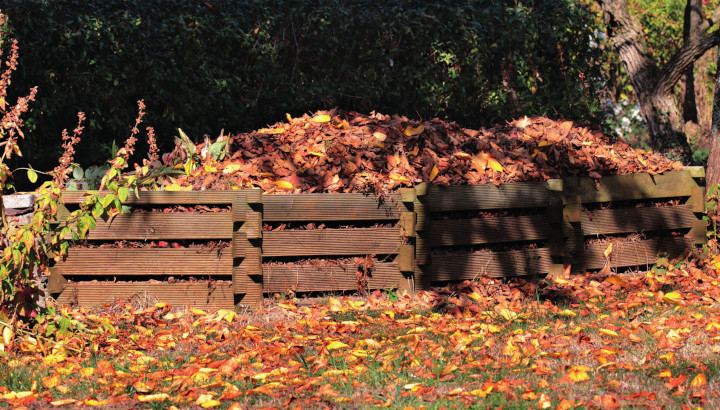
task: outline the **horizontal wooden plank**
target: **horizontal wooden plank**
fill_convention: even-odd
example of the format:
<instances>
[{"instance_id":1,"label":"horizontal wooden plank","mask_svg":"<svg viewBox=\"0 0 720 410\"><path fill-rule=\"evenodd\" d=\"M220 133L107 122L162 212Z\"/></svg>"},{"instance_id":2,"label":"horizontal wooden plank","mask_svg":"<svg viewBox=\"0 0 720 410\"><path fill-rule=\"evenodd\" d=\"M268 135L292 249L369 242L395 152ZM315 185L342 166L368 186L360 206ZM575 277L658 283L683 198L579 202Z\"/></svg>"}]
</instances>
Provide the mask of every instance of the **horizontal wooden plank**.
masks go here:
<instances>
[{"instance_id":1,"label":"horizontal wooden plank","mask_svg":"<svg viewBox=\"0 0 720 410\"><path fill-rule=\"evenodd\" d=\"M401 200L400 194L395 193L386 195L381 201L376 196L357 193L341 193L335 194L320 193L312 194L269 195L263 196L263 221L333 221L338 220L342 221L359 220L399 220L400 212L408 210Z\"/></svg>"},{"instance_id":2,"label":"horizontal wooden plank","mask_svg":"<svg viewBox=\"0 0 720 410\"><path fill-rule=\"evenodd\" d=\"M576 177L563 179L565 196L571 194L578 200L583 203L605 202L625 200L638 200L690 196L693 188L698 186L689 171L670 171L659 175L637 174L606 176L599 179L599 188L593 179L585 177Z\"/></svg>"},{"instance_id":3,"label":"horizontal wooden plank","mask_svg":"<svg viewBox=\"0 0 720 410\"><path fill-rule=\"evenodd\" d=\"M219 308L232 309L234 305L234 298L231 281L207 281L179 283L121 282L110 282L88 281L86 282L71 282L66 285L57 300L60 305L75 305L91 307L113 302L118 299L129 300L137 299L145 304L153 304L159 302L164 302L179 307L184 306L202 308Z\"/></svg>"},{"instance_id":4,"label":"horizontal wooden plank","mask_svg":"<svg viewBox=\"0 0 720 410\"><path fill-rule=\"evenodd\" d=\"M430 212L443 212L469 210L500 209L529 208L545 207L549 205L550 195L545 183L537 182L528 182L526 183L510 183L497 186L489 184L462 186L429 186L426 196L422 200L429 208Z\"/></svg>"},{"instance_id":5,"label":"horizontal wooden plank","mask_svg":"<svg viewBox=\"0 0 720 410\"><path fill-rule=\"evenodd\" d=\"M216 250L203 250L192 248L170 249L160 248L120 249L110 248L95 248L93 249L70 249L66 261L56 263L52 271L65 276L79 275L112 276L137 275L231 275L233 262L231 248L223 249L219 258Z\"/></svg>"},{"instance_id":6,"label":"horizontal wooden plank","mask_svg":"<svg viewBox=\"0 0 720 410\"><path fill-rule=\"evenodd\" d=\"M422 283L428 283L434 281L459 280L472 279L486 274L491 277L508 277L542 273L547 273L551 262L549 249L545 248L501 252L485 251L466 254L453 253L445 254L432 254L430 266L423 274Z\"/></svg>"},{"instance_id":7,"label":"horizontal wooden plank","mask_svg":"<svg viewBox=\"0 0 720 410\"><path fill-rule=\"evenodd\" d=\"M97 218L97 227L89 232L88 239L95 240L185 240L202 239L206 240L225 239L231 239L233 235L233 224L230 212L212 213L158 213L145 212L141 213L131 213L118 215L109 222Z\"/></svg>"},{"instance_id":8,"label":"horizontal wooden plank","mask_svg":"<svg viewBox=\"0 0 720 410\"><path fill-rule=\"evenodd\" d=\"M396 254L402 242L401 232L399 226L390 228L360 228L271 231L263 232L262 249L263 257L307 256L340 255Z\"/></svg>"},{"instance_id":9,"label":"horizontal wooden plank","mask_svg":"<svg viewBox=\"0 0 720 410\"><path fill-rule=\"evenodd\" d=\"M128 199L125 203L132 205L201 205L232 204L235 197L239 195L245 195L242 190L229 190L227 191L139 191L140 195L136 196L134 192L131 192ZM63 191L62 195L62 199L65 204L78 204L84 201L88 191ZM101 191L102 194L110 193L110 191ZM255 195L249 192L248 195Z\"/></svg>"},{"instance_id":10,"label":"horizontal wooden plank","mask_svg":"<svg viewBox=\"0 0 720 410\"><path fill-rule=\"evenodd\" d=\"M264 264L263 269L263 288L264 292L274 293L278 292L285 293L289 291L300 292L348 291L354 291L358 289L357 264L350 264L345 266L283 265L272 265ZM368 289L379 289L399 286L404 279L395 262L375 263L368 281Z\"/></svg>"},{"instance_id":11,"label":"horizontal wooden plank","mask_svg":"<svg viewBox=\"0 0 720 410\"><path fill-rule=\"evenodd\" d=\"M426 234L429 240L429 246L455 246L511 242L544 240L548 238L553 230L546 215L525 215L525 216L447 220L434 220L429 222L429 228Z\"/></svg>"},{"instance_id":12,"label":"horizontal wooden plank","mask_svg":"<svg viewBox=\"0 0 720 410\"><path fill-rule=\"evenodd\" d=\"M691 238L681 237L666 237L641 240L614 241L610 262L611 268L624 267L632 267L637 266L643 269L650 269L654 264L658 254L665 253L671 258L675 258L683 254L687 249L694 249L694 243ZM583 255L586 269L591 270L600 269L605 266L606 259L603 253L608 248L608 243L600 242L599 243L587 244Z\"/></svg>"},{"instance_id":13,"label":"horizontal wooden plank","mask_svg":"<svg viewBox=\"0 0 720 410\"><path fill-rule=\"evenodd\" d=\"M599 210L581 213L582 228L585 236L589 236L639 232L646 232L676 229L690 229L697 218L693 214L691 205L682 205L667 207L653 207Z\"/></svg>"}]
</instances>

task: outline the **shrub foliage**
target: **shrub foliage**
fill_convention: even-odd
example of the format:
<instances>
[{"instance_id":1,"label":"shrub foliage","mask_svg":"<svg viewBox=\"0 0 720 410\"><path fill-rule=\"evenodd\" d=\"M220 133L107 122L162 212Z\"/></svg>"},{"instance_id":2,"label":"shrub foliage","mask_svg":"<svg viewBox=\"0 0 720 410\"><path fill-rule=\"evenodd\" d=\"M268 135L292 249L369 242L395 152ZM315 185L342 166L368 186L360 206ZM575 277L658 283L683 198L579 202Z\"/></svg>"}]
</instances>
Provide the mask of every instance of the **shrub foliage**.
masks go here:
<instances>
[{"instance_id":1,"label":"shrub foliage","mask_svg":"<svg viewBox=\"0 0 720 410\"><path fill-rule=\"evenodd\" d=\"M84 162L99 162L109 156L103 149L126 132L134 103L143 97L147 105L147 120L155 125L161 143L168 144L179 126L197 139L206 133L217 136L221 128L231 131L250 130L303 112L335 106L363 111L377 110L456 120L466 126L488 125L522 115L542 114L580 119L592 119L596 109L592 104L599 50L589 45L598 23L589 10L573 0L450 0L445 2L392 0L380 3L367 0L260 0L256 1L124 0L89 1L69 0L13 0L2 3L13 33L23 48L16 84L20 90L39 85L38 102L27 120L33 143L26 149L36 164L57 156L52 140L80 110L88 114L86 133L94 137L94 144L83 144L77 158Z\"/></svg>"}]
</instances>

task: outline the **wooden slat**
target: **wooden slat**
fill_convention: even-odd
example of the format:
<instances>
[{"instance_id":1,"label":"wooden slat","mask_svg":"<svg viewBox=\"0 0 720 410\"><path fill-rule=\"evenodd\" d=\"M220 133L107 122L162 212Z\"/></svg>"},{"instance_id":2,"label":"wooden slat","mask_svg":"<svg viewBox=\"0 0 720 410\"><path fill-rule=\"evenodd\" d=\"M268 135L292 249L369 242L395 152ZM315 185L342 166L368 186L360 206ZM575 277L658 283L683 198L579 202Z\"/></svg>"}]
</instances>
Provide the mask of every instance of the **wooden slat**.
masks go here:
<instances>
[{"instance_id":1,"label":"wooden slat","mask_svg":"<svg viewBox=\"0 0 720 410\"><path fill-rule=\"evenodd\" d=\"M486 251L468 254L433 254L431 261L431 270L423 275L422 282L426 284L432 281L461 280L477 278L485 274L492 277L508 277L542 273L547 273L551 262L549 249L545 248L500 252Z\"/></svg>"},{"instance_id":2,"label":"wooden slat","mask_svg":"<svg viewBox=\"0 0 720 410\"><path fill-rule=\"evenodd\" d=\"M110 275L114 276L135 275L232 275L232 253L230 248L224 249L219 259L216 251L201 251L192 248L170 249L161 248L121 249L97 248L93 249L70 249L66 261L57 263L51 270L65 276L76 275Z\"/></svg>"},{"instance_id":3,"label":"wooden slat","mask_svg":"<svg viewBox=\"0 0 720 410\"><path fill-rule=\"evenodd\" d=\"M583 232L585 236L604 235L637 232L647 232L663 230L691 228L696 219L689 204L669 207L653 207L598 210L590 212L583 212L581 216Z\"/></svg>"},{"instance_id":4,"label":"wooden slat","mask_svg":"<svg viewBox=\"0 0 720 410\"><path fill-rule=\"evenodd\" d=\"M118 215L109 222L97 218L97 227L89 231L88 240L169 240L202 239L206 240L225 239L231 239L233 235L231 212L209 213L132 213Z\"/></svg>"},{"instance_id":5,"label":"wooden slat","mask_svg":"<svg viewBox=\"0 0 720 410\"><path fill-rule=\"evenodd\" d=\"M692 195L692 188L698 186L689 171L670 171L659 175L652 176L646 173L625 175L605 176L599 180L600 185L598 190L594 179L583 177L564 178L565 195L571 193L578 196L583 203L605 202L625 200L634 200L664 198L687 196Z\"/></svg>"},{"instance_id":6,"label":"wooden slat","mask_svg":"<svg viewBox=\"0 0 720 410\"><path fill-rule=\"evenodd\" d=\"M443 212L469 210L498 209L529 208L544 207L549 205L550 195L545 183L535 182L510 183L497 186L489 184L466 186L430 186L426 196L423 200L432 212Z\"/></svg>"},{"instance_id":7,"label":"wooden slat","mask_svg":"<svg viewBox=\"0 0 720 410\"><path fill-rule=\"evenodd\" d=\"M681 255L685 250L694 248L693 239L682 237L664 237L644 240L640 240L620 242L613 242L613 250L611 255L610 264L611 268L620 267L627 267L638 266L644 269L652 267L659 253L667 253L670 258L675 258ZM608 247L607 243L586 244L584 254L586 264L586 268L590 270L599 269L605 266L606 259L603 253Z\"/></svg>"},{"instance_id":8,"label":"wooden slat","mask_svg":"<svg viewBox=\"0 0 720 410\"><path fill-rule=\"evenodd\" d=\"M245 195L242 190L230 190L228 191L140 191L140 195L138 198L132 191L125 203L132 205L201 205L232 204L236 195ZM84 201L87 191L64 191L62 195L63 202L66 204L78 204ZM105 194L110 193L110 191L102 191L101 194Z\"/></svg>"},{"instance_id":9,"label":"wooden slat","mask_svg":"<svg viewBox=\"0 0 720 410\"><path fill-rule=\"evenodd\" d=\"M88 282L72 282L65 285L64 289L57 300L60 305L79 304L77 305L90 307L113 302L118 298L125 299L137 298L148 303L163 302L179 307L183 306L203 308L219 308L232 309L234 305L234 297L230 281L223 281L182 283L110 282L86 281Z\"/></svg>"},{"instance_id":10,"label":"wooden slat","mask_svg":"<svg viewBox=\"0 0 720 410\"><path fill-rule=\"evenodd\" d=\"M271 293L292 291L297 292L346 291L353 291L358 289L357 277L358 267L355 263L345 266L321 266L306 265L302 266L270 265L265 264L263 268L263 280L265 292ZM395 262L375 263L371 274L368 278L368 287L372 290L399 286L405 279L399 271Z\"/></svg>"},{"instance_id":11,"label":"wooden slat","mask_svg":"<svg viewBox=\"0 0 720 410\"><path fill-rule=\"evenodd\" d=\"M606 209L582 213L582 227L584 236L606 235L636 232L648 232L672 229L689 229L696 219L692 212L692 207L688 204L678 206L637 208L615 209Z\"/></svg>"},{"instance_id":12,"label":"wooden slat","mask_svg":"<svg viewBox=\"0 0 720 410\"><path fill-rule=\"evenodd\" d=\"M263 257L342 255L391 254L397 253L399 247L402 243L400 228L393 227L391 228L358 228L336 229L300 230L272 231L266 231L263 235L262 249Z\"/></svg>"},{"instance_id":13,"label":"wooden slat","mask_svg":"<svg viewBox=\"0 0 720 410\"><path fill-rule=\"evenodd\" d=\"M400 218L400 212L408 210L402 202L399 194L390 194L385 196L382 201L371 195L348 193L331 194L322 193L316 194L263 195L263 221L331 221L338 220L342 221L357 220L395 220Z\"/></svg>"},{"instance_id":14,"label":"wooden slat","mask_svg":"<svg viewBox=\"0 0 720 410\"><path fill-rule=\"evenodd\" d=\"M546 215L525 215L525 216L465 219L455 220L435 220L429 222L429 246L456 246L495 243L544 240L549 238L552 230Z\"/></svg>"}]
</instances>

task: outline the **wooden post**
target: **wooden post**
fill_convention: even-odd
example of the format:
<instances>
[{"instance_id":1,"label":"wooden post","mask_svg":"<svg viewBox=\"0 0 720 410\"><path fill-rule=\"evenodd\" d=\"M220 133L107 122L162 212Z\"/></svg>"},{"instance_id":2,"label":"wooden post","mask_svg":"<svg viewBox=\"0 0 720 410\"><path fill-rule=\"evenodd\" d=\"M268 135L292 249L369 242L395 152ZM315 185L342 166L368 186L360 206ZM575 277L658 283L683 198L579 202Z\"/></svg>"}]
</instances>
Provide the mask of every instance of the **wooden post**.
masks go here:
<instances>
[{"instance_id":1,"label":"wooden post","mask_svg":"<svg viewBox=\"0 0 720 410\"><path fill-rule=\"evenodd\" d=\"M553 228L549 238L548 248L550 249L551 261L548 274L548 278L560 277L564 276L564 270L563 266L564 262L565 245L564 226L563 211L564 207L562 194L563 192L563 181L558 179L548 181L547 186L550 193L550 203L547 210L547 214L548 220Z\"/></svg>"},{"instance_id":2,"label":"wooden post","mask_svg":"<svg viewBox=\"0 0 720 410\"><path fill-rule=\"evenodd\" d=\"M400 222L401 232L406 242L406 244L400 246L398 250L397 262L399 271L402 273L404 278L399 285L399 290L404 290L409 293L414 293L415 270L416 222L417 216L414 210L414 203L417 199L415 189L411 188L402 188L400 191L400 197L401 201L407 210L400 213Z\"/></svg>"},{"instance_id":3,"label":"wooden post","mask_svg":"<svg viewBox=\"0 0 720 410\"><path fill-rule=\"evenodd\" d=\"M429 225L430 210L426 203L425 198L431 186L427 183L421 183L415 186L415 198L413 202L413 210L416 216L415 225L415 270L414 281L417 289L417 283L421 286L428 286L432 279L427 277L430 272L430 250L427 244L427 229Z\"/></svg>"},{"instance_id":4,"label":"wooden post","mask_svg":"<svg viewBox=\"0 0 720 410\"><path fill-rule=\"evenodd\" d=\"M233 290L236 296L236 307L246 306L256 309L262 308L263 304L262 253L261 247L262 237L262 192L258 189L249 189L238 192L233 202L233 216L235 233L233 237L233 255L235 259L233 266Z\"/></svg>"}]
</instances>

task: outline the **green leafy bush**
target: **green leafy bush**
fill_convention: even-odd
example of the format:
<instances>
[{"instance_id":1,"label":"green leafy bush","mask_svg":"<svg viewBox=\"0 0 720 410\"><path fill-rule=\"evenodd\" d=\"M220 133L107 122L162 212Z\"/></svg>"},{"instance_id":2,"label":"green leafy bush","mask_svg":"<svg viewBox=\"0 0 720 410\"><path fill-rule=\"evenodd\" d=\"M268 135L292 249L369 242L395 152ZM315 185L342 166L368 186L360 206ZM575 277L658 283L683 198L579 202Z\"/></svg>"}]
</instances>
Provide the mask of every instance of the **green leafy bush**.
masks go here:
<instances>
[{"instance_id":1,"label":"green leafy bush","mask_svg":"<svg viewBox=\"0 0 720 410\"><path fill-rule=\"evenodd\" d=\"M218 135L222 127L233 132L261 127L285 117L332 106L365 111L375 110L456 120L466 126L489 125L522 115L544 114L591 120L598 109L593 105L598 50L588 45L598 23L588 9L572 0L501 1L483 0L434 2L393 0L379 3L367 0L270 0L248 1L115 0L99 1L55 0L13 0L2 3L14 35L22 45L21 67L15 81L21 91L30 84L39 86L38 102L27 121L32 143L26 150L31 158L46 163L57 155L53 138L79 110L88 113L87 132L94 140L79 147L78 161L96 163L107 157L111 141L126 133L133 103L143 97L148 107L147 120L155 126L160 141L166 149L179 126L196 139L205 134Z\"/></svg>"}]
</instances>

